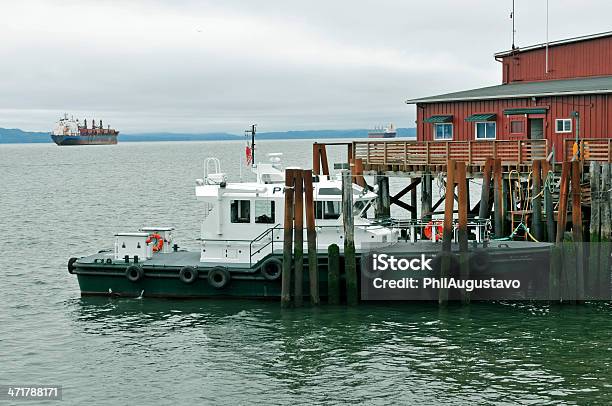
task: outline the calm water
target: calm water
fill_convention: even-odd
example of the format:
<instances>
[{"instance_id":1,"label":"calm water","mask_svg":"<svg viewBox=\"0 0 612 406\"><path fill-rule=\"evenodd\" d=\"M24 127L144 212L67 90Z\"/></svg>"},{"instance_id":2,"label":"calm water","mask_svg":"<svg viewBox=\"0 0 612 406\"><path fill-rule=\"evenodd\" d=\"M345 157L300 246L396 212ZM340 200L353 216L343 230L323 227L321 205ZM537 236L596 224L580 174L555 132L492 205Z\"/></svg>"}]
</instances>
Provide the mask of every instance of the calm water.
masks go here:
<instances>
[{"instance_id":1,"label":"calm water","mask_svg":"<svg viewBox=\"0 0 612 406\"><path fill-rule=\"evenodd\" d=\"M126 143L115 146L59 147L52 145L0 145L0 223L2 227L0 273L0 384L63 384L63 404L130 405L173 404L318 403L417 404L612 403L612 308L609 304L557 307L509 304L452 306L444 310L425 304L364 305L349 310L343 307L281 311L277 302L136 300L132 299L80 298L77 280L65 271L67 258L112 246L114 233L151 225L175 225L182 246L194 247L202 211L193 195L194 178L202 177L202 160L207 156L220 156L224 170L238 177L238 158L245 148L242 142L210 142L206 143ZM292 165L310 166L311 141L261 142L258 153L283 151Z\"/></svg>"}]
</instances>

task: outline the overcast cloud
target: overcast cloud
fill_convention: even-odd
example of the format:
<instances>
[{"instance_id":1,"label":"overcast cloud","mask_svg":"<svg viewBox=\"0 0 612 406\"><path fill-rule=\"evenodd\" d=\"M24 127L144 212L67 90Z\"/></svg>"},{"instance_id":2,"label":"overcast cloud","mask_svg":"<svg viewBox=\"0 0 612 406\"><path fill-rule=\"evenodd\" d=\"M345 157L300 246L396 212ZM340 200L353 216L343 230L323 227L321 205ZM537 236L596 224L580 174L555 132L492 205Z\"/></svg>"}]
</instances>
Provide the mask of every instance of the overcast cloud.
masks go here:
<instances>
[{"instance_id":1,"label":"overcast cloud","mask_svg":"<svg viewBox=\"0 0 612 406\"><path fill-rule=\"evenodd\" d=\"M258 123L261 131L304 129L365 128L393 121L399 127L414 127L415 107L403 104L409 98L501 83L501 65L493 60L493 53L511 47L511 0L346 1L288 0L254 1L10 1L0 1L0 127L48 131L62 112L104 120L123 132L158 131L188 132L241 131L252 122ZM612 1L607 0L550 0L550 40L611 30ZM545 0L516 0L516 44L522 46L545 41Z\"/></svg>"}]
</instances>

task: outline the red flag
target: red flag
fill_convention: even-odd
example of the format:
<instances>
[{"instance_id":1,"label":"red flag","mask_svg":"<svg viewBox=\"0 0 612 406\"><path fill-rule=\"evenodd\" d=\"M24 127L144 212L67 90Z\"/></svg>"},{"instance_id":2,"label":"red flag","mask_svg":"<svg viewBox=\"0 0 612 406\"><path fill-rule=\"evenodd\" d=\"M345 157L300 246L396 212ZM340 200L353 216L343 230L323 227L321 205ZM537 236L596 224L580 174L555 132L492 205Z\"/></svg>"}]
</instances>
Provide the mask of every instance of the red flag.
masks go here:
<instances>
[{"instance_id":1,"label":"red flag","mask_svg":"<svg viewBox=\"0 0 612 406\"><path fill-rule=\"evenodd\" d=\"M252 165L252 151L250 145L247 143L245 152L246 156L246 162L247 166Z\"/></svg>"}]
</instances>

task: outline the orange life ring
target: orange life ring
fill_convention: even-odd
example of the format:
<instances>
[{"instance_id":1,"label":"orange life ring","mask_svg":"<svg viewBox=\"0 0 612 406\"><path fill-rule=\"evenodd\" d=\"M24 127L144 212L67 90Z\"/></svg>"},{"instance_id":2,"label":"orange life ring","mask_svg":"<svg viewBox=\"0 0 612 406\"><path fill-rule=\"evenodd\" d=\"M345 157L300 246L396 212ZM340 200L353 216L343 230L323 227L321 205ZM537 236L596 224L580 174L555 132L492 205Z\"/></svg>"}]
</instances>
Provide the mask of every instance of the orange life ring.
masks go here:
<instances>
[{"instance_id":1,"label":"orange life ring","mask_svg":"<svg viewBox=\"0 0 612 406\"><path fill-rule=\"evenodd\" d=\"M147 244L151 243L154 238L156 241L154 246L153 247L153 252L157 252L161 250L163 246L164 241L160 234L156 233L154 233L149 236L146 241Z\"/></svg>"},{"instance_id":2,"label":"orange life ring","mask_svg":"<svg viewBox=\"0 0 612 406\"><path fill-rule=\"evenodd\" d=\"M434 229L435 227L436 233L436 240L440 240L442 238L443 234L443 227L441 222L439 221L433 222L435 221L431 221L425 226L424 233L424 234L427 239L431 239L432 235L432 229Z\"/></svg>"}]
</instances>

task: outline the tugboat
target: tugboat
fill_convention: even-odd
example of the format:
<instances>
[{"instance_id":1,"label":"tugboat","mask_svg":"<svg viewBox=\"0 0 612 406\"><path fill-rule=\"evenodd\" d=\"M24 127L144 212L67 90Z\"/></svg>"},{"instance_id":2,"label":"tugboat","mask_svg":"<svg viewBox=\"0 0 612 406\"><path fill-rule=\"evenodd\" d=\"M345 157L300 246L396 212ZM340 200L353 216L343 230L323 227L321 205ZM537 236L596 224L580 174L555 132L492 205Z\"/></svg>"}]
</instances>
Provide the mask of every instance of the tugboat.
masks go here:
<instances>
[{"instance_id":1,"label":"tugboat","mask_svg":"<svg viewBox=\"0 0 612 406\"><path fill-rule=\"evenodd\" d=\"M118 133L120 132L109 127L103 128L102 120L99 121L99 125L96 125L95 120L92 120L92 128L88 128L86 118L81 126L79 119L69 118L66 113L57 123L51 134L52 139L58 146L75 145L106 145L117 144Z\"/></svg>"},{"instance_id":2,"label":"tugboat","mask_svg":"<svg viewBox=\"0 0 612 406\"><path fill-rule=\"evenodd\" d=\"M203 208L199 251L187 251L180 248L175 237L175 228L167 226L146 226L137 232L116 233L114 247L89 256L70 258L67 271L77 276L82 295L95 295L194 298L208 297L275 298L280 296L281 288L284 206L284 171L281 166L281 154L269 154L270 162L251 166L257 178L255 182L230 183L221 169L219 159L209 158L205 161L203 178L196 180L195 193ZM355 248L358 258L375 247L396 252L435 255L440 251L440 234L436 224L419 222L381 221L365 217L377 197L375 192L357 185L352 185L354 203L352 213L342 213L342 181L329 176L316 175L313 179L320 289L323 299L327 291L327 249L330 244L337 244L342 252L344 233L342 215L354 216L354 234ZM516 266L517 261L546 253L550 245L532 243L527 247L512 241L496 244L489 242L489 220L469 222L468 227L474 238L471 246L481 267L490 265L497 272L504 272L506 268ZM514 251L513 261L508 261L508 250ZM453 242L453 250L458 250L457 244Z\"/></svg>"}]
</instances>

